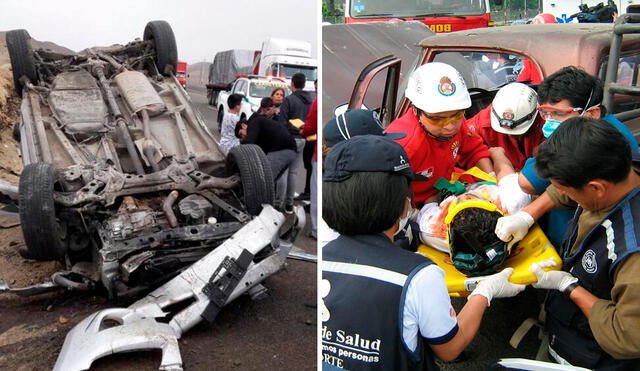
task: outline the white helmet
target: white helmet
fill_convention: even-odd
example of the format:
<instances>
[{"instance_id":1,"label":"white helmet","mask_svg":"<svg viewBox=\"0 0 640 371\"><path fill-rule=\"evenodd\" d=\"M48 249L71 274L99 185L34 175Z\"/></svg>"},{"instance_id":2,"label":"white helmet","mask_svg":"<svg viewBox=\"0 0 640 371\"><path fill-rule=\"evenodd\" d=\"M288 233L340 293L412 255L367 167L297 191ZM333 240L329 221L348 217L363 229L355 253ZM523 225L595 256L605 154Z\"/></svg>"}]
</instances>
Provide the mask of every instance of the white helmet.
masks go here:
<instances>
[{"instance_id":1,"label":"white helmet","mask_svg":"<svg viewBox=\"0 0 640 371\"><path fill-rule=\"evenodd\" d=\"M491 113L491 127L497 132L512 135L519 135L523 134L528 130L535 120L537 115L537 105L538 103L537 94L533 89L526 85L521 83L511 83L501 88L493 99Z\"/></svg>"},{"instance_id":2,"label":"white helmet","mask_svg":"<svg viewBox=\"0 0 640 371\"><path fill-rule=\"evenodd\" d=\"M411 101L414 106L423 111L429 113L435 113L465 109L471 107L471 100L466 85L461 74L453 67L445 63L433 62L422 65L417 68L410 76L405 92L405 96Z\"/></svg>"}]
</instances>

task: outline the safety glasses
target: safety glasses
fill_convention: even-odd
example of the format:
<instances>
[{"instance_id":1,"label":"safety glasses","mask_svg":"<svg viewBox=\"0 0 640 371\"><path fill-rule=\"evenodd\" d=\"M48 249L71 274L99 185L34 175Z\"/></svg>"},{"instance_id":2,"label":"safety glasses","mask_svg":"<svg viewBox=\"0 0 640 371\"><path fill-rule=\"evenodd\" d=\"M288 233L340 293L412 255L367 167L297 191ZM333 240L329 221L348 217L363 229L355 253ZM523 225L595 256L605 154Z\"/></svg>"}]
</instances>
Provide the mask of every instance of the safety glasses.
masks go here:
<instances>
[{"instance_id":1,"label":"safety glasses","mask_svg":"<svg viewBox=\"0 0 640 371\"><path fill-rule=\"evenodd\" d=\"M537 109L541 117L546 120L552 117L561 118L566 117L570 115L574 112L579 112L585 110L581 107L575 108L571 107L565 108L561 108L548 105L540 105Z\"/></svg>"},{"instance_id":2,"label":"safety glasses","mask_svg":"<svg viewBox=\"0 0 640 371\"><path fill-rule=\"evenodd\" d=\"M592 98L594 98L594 89L592 88L589 95L586 105L585 104L586 109L581 107L573 108L574 107L560 108L549 105L542 105L537 108L539 112L541 117L546 120L552 117L559 118L565 118L570 115L574 112L581 112L580 115L581 116L587 111L593 108L600 106L600 103L590 106L590 103L592 103Z\"/></svg>"},{"instance_id":3,"label":"safety glasses","mask_svg":"<svg viewBox=\"0 0 640 371\"><path fill-rule=\"evenodd\" d=\"M420 111L420 116L427 120L431 124L437 126L444 127L452 123L460 121L464 115L464 109L451 116L447 117L436 117L429 115L424 112Z\"/></svg>"},{"instance_id":4,"label":"safety glasses","mask_svg":"<svg viewBox=\"0 0 640 371\"><path fill-rule=\"evenodd\" d=\"M492 113L498 120L500 126L504 128L513 129L522 124L528 121L534 117L538 111L535 109L531 112L525 116L517 120L502 118L498 115L494 108L492 106Z\"/></svg>"}]
</instances>

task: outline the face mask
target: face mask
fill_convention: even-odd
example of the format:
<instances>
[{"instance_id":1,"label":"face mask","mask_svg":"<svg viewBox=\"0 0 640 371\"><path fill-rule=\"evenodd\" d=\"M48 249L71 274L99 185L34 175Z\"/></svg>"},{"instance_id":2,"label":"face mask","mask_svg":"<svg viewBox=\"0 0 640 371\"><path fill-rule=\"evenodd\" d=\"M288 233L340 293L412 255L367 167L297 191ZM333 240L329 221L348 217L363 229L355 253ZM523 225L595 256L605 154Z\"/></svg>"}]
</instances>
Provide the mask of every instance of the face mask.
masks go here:
<instances>
[{"instance_id":1,"label":"face mask","mask_svg":"<svg viewBox=\"0 0 640 371\"><path fill-rule=\"evenodd\" d=\"M545 138L549 138L555 130L559 127L562 122L557 120L549 119L548 118L542 128L542 131Z\"/></svg>"},{"instance_id":2,"label":"face mask","mask_svg":"<svg viewBox=\"0 0 640 371\"><path fill-rule=\"evenodd\" d=\"M411 213L411 208L410 199L406 198L409 203L409 205L407 207L407 212L405 216L406 217L401 218L399 222L399 226L398 230L394 233L394 236L398 234L400 231L404 230L409 220Z\"/></svg>"}]
</instances>

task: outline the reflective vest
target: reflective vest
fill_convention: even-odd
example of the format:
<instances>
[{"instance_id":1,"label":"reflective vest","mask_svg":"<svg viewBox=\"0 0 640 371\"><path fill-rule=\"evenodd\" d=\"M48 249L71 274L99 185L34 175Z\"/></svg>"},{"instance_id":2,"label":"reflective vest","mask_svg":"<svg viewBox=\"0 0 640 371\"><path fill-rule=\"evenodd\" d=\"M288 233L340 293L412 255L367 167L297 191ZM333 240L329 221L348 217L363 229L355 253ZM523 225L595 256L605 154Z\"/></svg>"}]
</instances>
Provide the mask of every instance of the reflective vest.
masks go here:
<instances>
[{"instance_id":1,"label":"reflective vest","mask_svg":"<svg viewBox=\"0 0 640 371\"><path fill-rule=\"evenodd\" d=\"M574 254L570 255L570 250L576 238L578 229L578 218L582 211L581 207L577 210L576 215L569 225L567 237L563 246L563 269L579 279L579 285L597 297L606 300L611 300L611 290L614 285L613 277L617 266L632 253L639 252L640 231L638 227L640 219L640 188L637 188L622 201L595 227L590 231ZM640 359L616 360L604 351L597 343L590 328L588 320L568 296L556 290L551 290L546 303L547 320L546 325L549 335L550 347L561 357L573 365L591 369L624 370L640 370Z\"/></svg>"},{"instance_id":2,"label":"reflective vest","mask_svg":"<svg viewBox=\"0 0 640 371\"><path fill-rule=\"evenodd\" d=\"M341 368L351 370L367 370L371 369L384 370L437 370L431 350L427 347L425 355L424 342L420 336L415 351L408 349L402 338L402 320L404 296L412 276L424 267L433 263L424 256L403 250L393 245L384 234L377 235L341 236L326 245L323 250L321 294L322 298L322 345L323 363L327 369Z\"/></svg>"}]
</instances>

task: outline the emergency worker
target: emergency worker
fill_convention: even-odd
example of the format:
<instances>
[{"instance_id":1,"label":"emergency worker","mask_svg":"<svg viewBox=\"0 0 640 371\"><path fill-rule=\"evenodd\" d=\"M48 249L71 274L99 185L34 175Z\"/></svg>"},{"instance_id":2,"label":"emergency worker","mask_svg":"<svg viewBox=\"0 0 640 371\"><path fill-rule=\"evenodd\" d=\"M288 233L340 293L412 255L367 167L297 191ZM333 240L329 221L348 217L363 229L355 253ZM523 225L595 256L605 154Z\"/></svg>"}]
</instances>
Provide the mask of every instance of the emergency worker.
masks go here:
<instances>
[{"instance_id":1,"label":"emergency worker","mask_svg":"<svg viewBox=\"0 0 640 371\"><path fill-rule=\"evenodd\" d=\"M492 103L473 117L467 121L468 128L480 136L488 147L502 147L516 172L520 171L528 158L534 157L537 148L545 139L542 133L542 127L545 121L539 117L537 109L538 103L538 98L536 93L533 89L522 83L511 83L501 88L497 93Z\"/></svg>"},{"instance_id":2,"label":"emergency worker","mask_svg":"<svg viewBox=\"0 0 640 371\"><path fill-rule=\"evenodd\" d=\"M539 114L545 121L542 129L544 137L549 137L564 121L570 118L579 116L597 119L601 118L622 133L629 143L633 152L638 152L638 143L629 129L612 114L607 114L606 109L601 106L603 95L603 85L601 80L574 66L567 66L546 78L538 87ZM510 241L514 243L522 239L536 220L551 211L546 222L542 227L554 246L559 246L562 241L569 221L573 215L573 210L552 210L557 207L546 190L551 184L549 180L542 177L535 170L536 158L529 158L519 176L519 184L526 193L542 195L534 201L515 214L504 217L499 220L496 227L496 234L504 241ZM558 191L551 187L552 192Z\"/></svg>"},{"instance_id":3,"label":"emergency worker","mask_svg":"<svg viewBox=\"0 0 640 371\"><path fill-rule=\"evenodd\" d=\"M511 297L522 291L524 286L510 283L511 268L487 277L478 284L457 318L451 305L444 279L444 271L424 256L401 249L392 243L394 234L406 224L410 207L410 185L413 175L404 149L392 140L381 136L363 135L336 144L326 157L323 179L323 216L328 225L340 233L338 238L328 243L323 249L321 293L322 299L322 313L323 369L380 370L437 370L434 355L446 361L455 359L474 337L479 327L483 314L492 298Z\"/></svg>"},{"instance_id":4,"label":"emergency worker","mask_svg":"<svg viewBox=\"0 0 640 371\"><path fill-rule=\"evenodd\" d=\"M546 327L550 337L549 353L557 362L598 370L640 370L640 256L638 246L640 238L640 175L640 163L623 135L611 125L603 121L584 117L575 117L565 121L555 133L540 146L536 167L541 176L549 179L559 192L553 196L557 202L567 205L574 201L579 205L560 250L563 261L563 271L544 272L542 268L553 266L549 261L534 263L530 269L536 274L538 281L533 287L551 290L546 303Z\"/></svg>"},{"instance_id":5,"label":"emergency worker","mask_svg":"<svg viewBox=\"0 0 640 371\"><path fill-rule=\"evenodd\" d=\"M323 160L332 147L341 142L362 135L373 135L384 136L393 140L404 138L406 136L401 133L385 133L381 123L376 112L370 110L360 109L352 109L333 117L324 126L322 140L322 154ZM319 228L320 232L319 246L322 247L339 236L337 232L327 226L323 218L320 218ZM327 209L325 205L322 209Z\"/></svg>"},{"instance_id":6,"label":"emergency worker","mask_svg":"<svg viewBox=\"0 0 640 371\"><path fill-rule=\"evenodd\" d=\"M405 94L411 102L413 106L402 116L393 121L385 131L392 133L405 133L406 137L398 141L407 152L412 169L417 176L413 183L414 197L415 203L420 207L423 203L437 201L438 191L434 186L435 182L442 177L449 180L456 164L466 169L476 166L488 173L494 172L488 149L480 137L476 135L466 126L463 111L471 106L471 100L465 83L460 73L453 67L443 63L433 62L420 66L411 74Z\"/></svg>"}]
</instances>

